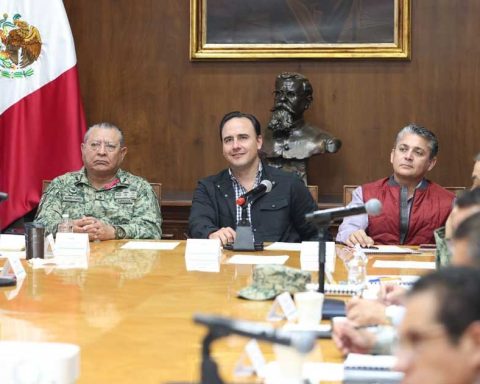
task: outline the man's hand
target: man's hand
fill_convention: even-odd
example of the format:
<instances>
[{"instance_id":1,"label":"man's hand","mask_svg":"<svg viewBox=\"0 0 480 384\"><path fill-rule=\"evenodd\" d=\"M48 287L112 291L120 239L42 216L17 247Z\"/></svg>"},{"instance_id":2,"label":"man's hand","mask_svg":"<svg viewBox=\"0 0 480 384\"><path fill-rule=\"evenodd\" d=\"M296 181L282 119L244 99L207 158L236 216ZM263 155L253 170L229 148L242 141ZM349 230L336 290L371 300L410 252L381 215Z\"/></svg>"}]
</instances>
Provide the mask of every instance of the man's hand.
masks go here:
<instances>
[{"instance_id":1,"label":"man's hand","mask_svg":"<svg viewBox=\"0 0 480 384\"><path fill-rule=\"evenodd\" d=\"M230 227L223 227L217 231L212 233L207 237L210 239L220 239L220 240L223 246L229 243L233 243L235 239L236 235L236 232Z\"/></svg>"},{"instance_id":2,"label":"man's hand","mask_svg":"<svg viewBox=\"0 0 480 384\"><path fill-rule=\"evenodd\" d=\"M347 313L347 318L354 323L359 326L367 326L372 325L387 324L389 323L388 319L385 314L385 310L386 306L382 303L378 301L372 300L363 299L355 297L346 304Z\"/></svg>"},{"instance_id":3,"label":"man's hand","mask_svg":"<svg viewBox=\"0 0 480 384\"><path fill-rule=\"evenodd\" d=\"M108 240L115 239L115 230L113 226L107 224L100 220L93 217L85 217L73 221L74 226L72 231L79 233L88 233L90 241L101 240Z\"/></svg>"},{"instance_id":4,"label":"man's hand","mask_svg":"<svg viewBox=\"0 0 480 384\"><path fill-rule=\"evenodd\" d=\"M388 306L389 305L403 305L406 297L407 289L399 285L393 284L382 284L378 295L378 299L384 304Z\"/></svg>"},{"instance_id":5,"label":"man's hand","mask_svg":"<svg viewBox=\"0 0 480 384\"><path fill-rule=\"evenodd\" d=\"M340 322L334 322L333 329L332 338L338 349L345 355L349 353L370 353L376 341L376 336L367 330L365 329L356 329L354 323L347 320Z\"/></svg>"},{"instance_id":6,"label":"man's hand","mask_svg":"<svg viewBox=\"0 0 480 384\"><path fill-rule=\"evenodd\" d=\"M348 238L345 243L349 246L353 248L356 244L360 244L361 247L366 247L373 246L374 242L372 238L368 236L364 230L360 229L350 234Z\"/></svg>"}]
</instances>

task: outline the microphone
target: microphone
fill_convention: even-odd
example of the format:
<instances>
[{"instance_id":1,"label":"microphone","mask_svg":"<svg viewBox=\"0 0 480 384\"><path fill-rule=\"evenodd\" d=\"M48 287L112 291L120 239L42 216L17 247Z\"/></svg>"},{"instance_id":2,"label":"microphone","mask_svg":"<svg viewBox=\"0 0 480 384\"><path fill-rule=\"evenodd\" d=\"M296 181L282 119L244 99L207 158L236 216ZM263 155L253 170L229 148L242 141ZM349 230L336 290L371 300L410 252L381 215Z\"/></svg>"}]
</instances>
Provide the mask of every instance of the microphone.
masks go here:
<instances>
[{"instance_id":1,"label":"microphone","mask_svg":"<svg viewBox=\"0 0 480 384\"><path fill-rule=\"evenodd\" d=\"M273 343L293 347L299 352L305 354L309 352L314 348L316 339L315 332L303 331L290 332L282 330L275 330L274 328L257 323L245 321L235 320L219 316L200 314L194 314L194 323L205 325L211 329L221 333L224 337L230 334L235 334Z\"/></svg>"},{"instance_id":2,"label":"microphone","mask_svg":"<svg viewBox=\"0 0 480 384\"><path fill-rule=\"evenodd\" d=\"M369 215L376 216L380 214L382 209L382 203L377 199L370 199L364 204L357 205L349 207L332 208L330 209L320 210L309 213L304 216L307 221L329 221L335 218L339 218L357 215L366 213Z\"/></svg>"},{"instance_id":3,"label":"microphone","mask_svg":"<svg viewBox=\"0 0 480 384\"><path fill-rule=\"evenodd\" d=\"M240 206L241 206L245 205L247 201L249 201L253 198L269 192L272 190L272 183L268 180L262 180L260 184L259 185L248 192L241 196L236 200L236 204Z\"/></svg>"},{"instance_id":4,"label":"microphone","mask_svg":"<svg viewBox=\"0 0 480 384\"><path fill-rule=\"evenodd\" d=\"M8 194L4 192L0 192L0 202L8 199Z\"/></svg>"}]
</instances>

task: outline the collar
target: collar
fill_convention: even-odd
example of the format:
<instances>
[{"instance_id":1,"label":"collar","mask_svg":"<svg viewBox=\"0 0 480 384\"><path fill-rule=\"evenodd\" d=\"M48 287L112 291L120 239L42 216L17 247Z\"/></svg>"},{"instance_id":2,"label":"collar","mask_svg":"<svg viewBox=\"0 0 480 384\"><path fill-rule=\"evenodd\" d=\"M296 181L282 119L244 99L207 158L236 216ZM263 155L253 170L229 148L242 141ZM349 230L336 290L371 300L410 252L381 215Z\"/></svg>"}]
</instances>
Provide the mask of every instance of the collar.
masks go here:
<instances>
[{"instance_id":1,"label":"collar","mask_svg":"<svg viewBox=\"0 0 480 384\"><path fill-rule=\"evenodd\" d=\"M124 186L126 187L130 184L127 177L127 173L121 169L118 169L116 173L115 178L110 182L105 185L102 189L105 190L111 189L116 186ZM82 167L78 172L77 178L74 184L77 185L84 184L92 187L89 181L87 176L85 167Z\"/></svg>"},{"instance_id":2,"label":"collar","mask_svg":"<svg viewBox=\"0 0 480 384\"><path fill-rule=\"evenodd\" d=\"M416 185L415 189L426 189L428 186L428 180L424 178ZM393 175L389 176L388 185L392 186L396 186L401 187L401 185L396 182Z\"/></svg>"},{"instance_id":3,"label":"collar","mask_svg":"<svg viewBox=\"0 0 480 384\"><path fill-rule=\"evenodd\" d=\"M262 179L263 169L262 161L259 161L258 169L255 178L255 186L259 184ZM232 182L234 182L240 184L236 178L235 177L231 169L232 168L228 168L228 173Z\"/></svg>"}]
</instances>

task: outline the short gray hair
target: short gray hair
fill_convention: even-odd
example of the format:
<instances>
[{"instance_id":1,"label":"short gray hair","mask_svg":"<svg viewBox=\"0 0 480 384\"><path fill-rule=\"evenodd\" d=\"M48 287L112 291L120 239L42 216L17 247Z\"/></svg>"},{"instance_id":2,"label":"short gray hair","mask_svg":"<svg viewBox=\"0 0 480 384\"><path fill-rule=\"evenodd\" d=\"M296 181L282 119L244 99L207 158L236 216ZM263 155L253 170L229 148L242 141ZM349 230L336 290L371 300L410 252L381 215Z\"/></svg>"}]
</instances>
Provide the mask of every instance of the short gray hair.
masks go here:
<instances>
[{"instance_id":1,"label":"short gray hair","mask_svg":"<svg viewBox=\"0 0 480 384\"><path fill-rule=\"evenodd\" d=\"M474 159L475 163L476 162L480 161L480 152L478 153L477 154Z\"/></svg>"},{"instance_id":2,"label":"short gray hair","mask_svg":"<svg viewBox=\"0 0 480 384\"><path fill-rule=\"evenodd\" d=\"M438 153L439 147L437 138L434 133L424 127L412 123L402 128L398 133L395 140L394 147L395 147L401 138L406 134L414 134L419 136L427 140L430 151L430 159L434 158Z\"/></svg>"},{"instance_id":3,"label":"short gray hair","mask_svg":"<svg viewBox=\"0 0 480 384\"><path fill-rule=\"evenodd\" d=\"M120 128L113 124L108 122L101 122L103 123L98 123L93 125L88 128L84 136L84 138L83 142L86 143L90 134L91 130L95 128L106 129L113 129L117 131L120 135L120 145L123 147L125 143L123 132Z\"/></svg>"}]
</instances>

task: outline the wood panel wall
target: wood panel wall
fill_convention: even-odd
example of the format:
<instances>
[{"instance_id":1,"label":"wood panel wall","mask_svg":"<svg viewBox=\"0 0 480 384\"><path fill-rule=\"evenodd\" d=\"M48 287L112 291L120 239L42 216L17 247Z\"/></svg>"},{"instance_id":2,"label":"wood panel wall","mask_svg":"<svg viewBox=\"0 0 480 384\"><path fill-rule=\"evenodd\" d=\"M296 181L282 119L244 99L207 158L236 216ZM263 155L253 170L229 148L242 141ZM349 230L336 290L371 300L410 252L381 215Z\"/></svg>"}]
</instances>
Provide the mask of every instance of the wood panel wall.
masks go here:
<instances>
[{"instance_id":1,"label":"wood panel wall","mask_svg":"<svg viewBox=\"0 0 480 384\"><path fill-rule=\"evenodd\" d=\"M310 184L318 184L320 196L341 198L342 185L361 183L388 175L391 171L389 156L395 133L408 122L415 122L428 127L438 135L440 142L439 162L429 177L443 185L469 185L473 157L480 148L479 110L480 100L480 51L478 41L480 34L480 0L412 0L412 61L364 60L294 60L250 62L189 62L189 0L64 0L75 39L83 98L88 122L111 121L124 128L129 152L123 167L152 181L162 182L164 190L173 192L193 190L199 178L217 171L225 166L221 151L217 125L224 113L233 110L247 111L255 114L264 125L268 121L273 100L272 95L275 76L282 71L298 71L309 78L314 88L314 103L306 115L308 119L342 139L343 147L338 154L317 156L311 159L308 172Z\"/></svg>"}]
</instances>

